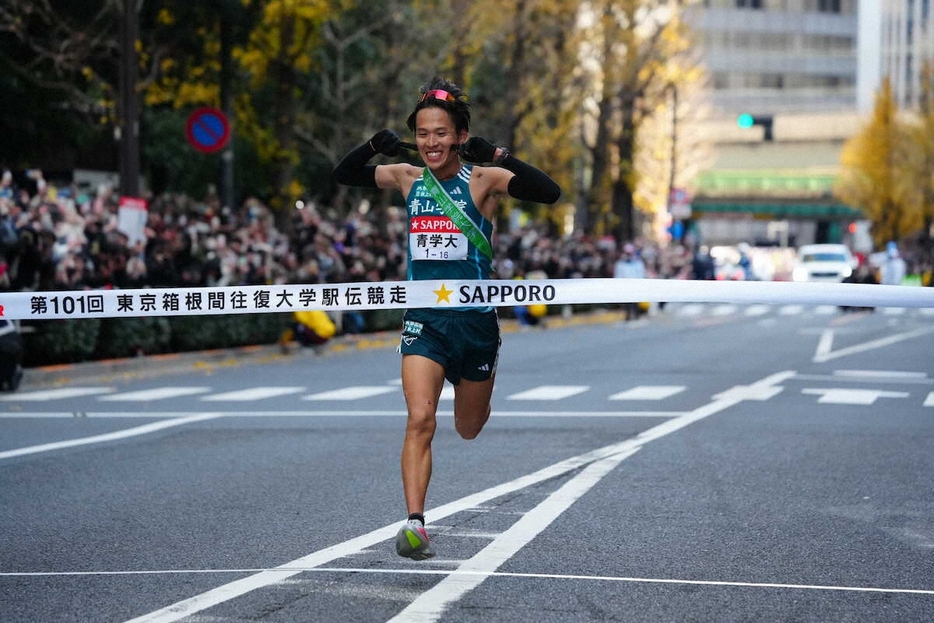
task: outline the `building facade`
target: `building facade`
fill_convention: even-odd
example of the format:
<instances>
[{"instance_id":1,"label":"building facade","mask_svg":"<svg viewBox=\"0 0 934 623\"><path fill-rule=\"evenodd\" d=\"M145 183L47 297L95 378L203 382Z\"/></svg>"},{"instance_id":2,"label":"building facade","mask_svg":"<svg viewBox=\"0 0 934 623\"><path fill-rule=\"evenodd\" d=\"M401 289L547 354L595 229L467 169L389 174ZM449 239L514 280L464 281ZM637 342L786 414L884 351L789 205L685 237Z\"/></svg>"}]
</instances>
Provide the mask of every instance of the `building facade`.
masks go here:
<instances>
[{"instance_id":1,"label":"building facade","mask_svg":"<svg viewBox=\"0 0 934 623\"><path fill-rule=\"evenodd\" d=\"M710 81L711 116L704 124L716 155L714 165L697 179L693 192L691 226L702 241L712 243L750 242L793 245L843 240L860 214L855 207L843 205L832 196L843 143L860 128L858 80L860 55L859 0L700 0L687 10L685 20L693 28ZM749 127L738 127L737 120L741 114L760 122Z\"/></svg>"}]
</instances>

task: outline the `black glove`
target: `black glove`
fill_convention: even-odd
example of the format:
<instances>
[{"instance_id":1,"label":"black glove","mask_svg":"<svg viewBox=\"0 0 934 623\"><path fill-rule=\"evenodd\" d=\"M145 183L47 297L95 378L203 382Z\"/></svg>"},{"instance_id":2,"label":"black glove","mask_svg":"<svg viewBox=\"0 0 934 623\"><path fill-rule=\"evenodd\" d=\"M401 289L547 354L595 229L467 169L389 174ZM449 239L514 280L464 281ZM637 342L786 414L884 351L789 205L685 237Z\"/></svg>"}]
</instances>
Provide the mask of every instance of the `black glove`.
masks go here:
<instances>
[{"instance_id":1,"label":"black glove","mask_svg":"<svg viewBox=\"0 0 934 623\"><path fill-rule=\"evenodd\" d=\"M381 153L387 156L392 157L398 155L401 147L401 141L398 135L393 130L385 129L378 132L370 139L369 144L377 153Z\"/></svg>"},{"instance_id":2,"label":"black glove","mask_svg":"<svg viewBox=\"0 0 934 623\"><path fill-rule=\"evenodd\" d=\"M459 150L460 155L465 161L475 163L487 163L494 162L495 153L498 148L503 149L503 153L506 153L505 149L498 147L486 139L479 137L471 137L464 143L460 145Z\"/></svg>"}]
</instances>

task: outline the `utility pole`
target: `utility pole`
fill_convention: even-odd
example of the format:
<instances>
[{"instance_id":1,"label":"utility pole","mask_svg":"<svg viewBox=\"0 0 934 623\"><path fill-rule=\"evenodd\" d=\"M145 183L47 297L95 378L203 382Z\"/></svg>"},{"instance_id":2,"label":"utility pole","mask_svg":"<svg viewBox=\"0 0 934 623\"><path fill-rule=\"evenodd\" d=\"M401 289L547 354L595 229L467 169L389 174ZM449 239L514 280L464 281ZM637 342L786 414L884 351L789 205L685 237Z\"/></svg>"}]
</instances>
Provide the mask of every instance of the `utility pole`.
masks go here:
<instances>
[{"instance_id":1,"label":"utility pole","mask_svg":"<svg viewBox=\"0 0 934 623\"><path fill-rule=\"evenodd\" d=\"M677 86L671 85L672 99L672 124L670 166L668 192L669 213L671 207L673 191L676 187L677 149L678 119L678 93Z\"/></svg>"},{"instance_id":2,"label":"utility pole","mask_svg":"<svg viewBox=\"0 0 934 623\"><path fill-rule=\"evenodd\" d=\"M678 92L677 85L671 83L670 88L672 95L671 144L670 163L667 206L669 215L672 220L670 231L672 235L672 239L678 241L683 234L683 226L681 222L680 215L675 215L674 198L676 187L678 140Z\"/></svg>"},{"instance_id":3,"label":"utility pole","mask_svg":"<svg viewBox=\"0 0 934 623\"><path fill-rule=\"evenodd\" d=\"M119 40L120 47L119 70L119 93L117 138L119 142L119 176L121 196L138 197L140 193L139 183L140 171L140 143L139 130L140 108L138 88L138 52L136 46L139 34L138 0L123 0L123 12L120 19Z\"/></svg>"},{"instance_id":4,"label":"utility pole","mask_svg":"<svg viewBox=\"0 0 934 623\"><path fill-rule=\"evenodd\" d=\"M233 127L233 90L232 85L233 75L232 60L231 56L233 33L232 15L228 0L222 0L220 9L221 31L220 51L221 57L220 88L221 109ZM219 193L223 205L231 209L235 209L234 158L233 139L232 135L220 155L219 173L220 183Z\"/></svg>"}]
</instances>

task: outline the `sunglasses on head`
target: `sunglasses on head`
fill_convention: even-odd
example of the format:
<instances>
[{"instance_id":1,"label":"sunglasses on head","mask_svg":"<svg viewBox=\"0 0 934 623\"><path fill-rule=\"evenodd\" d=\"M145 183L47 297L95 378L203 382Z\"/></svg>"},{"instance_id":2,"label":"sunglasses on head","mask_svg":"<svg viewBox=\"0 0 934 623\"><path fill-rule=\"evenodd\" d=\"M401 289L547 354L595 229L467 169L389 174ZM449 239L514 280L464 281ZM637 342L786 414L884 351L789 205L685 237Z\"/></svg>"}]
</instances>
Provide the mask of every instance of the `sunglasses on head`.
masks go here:
<instances>
[{"instance_id":1,"label":"sunglasses on head","mask_svg":"<svg viewBox=\"0 0 934 623\"><path fill-rule=\"evenodd\" d=\"M456 97L447 91L440 89L434 89L423 94L419 100L419 104L430 98L450 102L456 102Z\"/></svg>"}]
</instances>

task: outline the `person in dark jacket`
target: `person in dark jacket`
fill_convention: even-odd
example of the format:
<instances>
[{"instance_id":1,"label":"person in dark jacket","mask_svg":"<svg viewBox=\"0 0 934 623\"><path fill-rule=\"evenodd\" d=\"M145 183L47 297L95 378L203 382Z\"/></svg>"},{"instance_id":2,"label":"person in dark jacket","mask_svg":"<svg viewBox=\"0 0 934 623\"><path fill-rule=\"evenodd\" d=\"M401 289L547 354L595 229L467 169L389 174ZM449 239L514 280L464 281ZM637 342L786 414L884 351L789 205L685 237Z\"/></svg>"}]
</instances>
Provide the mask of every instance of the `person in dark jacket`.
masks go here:
<instances>
[{"instance_id":1,"label":"person in dark jacket","mask_svg":"<svg viewBox=\"0 0 934 623\"><path fill-rule=\"evenodd\" d=\"M17 322L13 320L0 319L0 390L15 391L20 385L23 375L22 361L24 354L24 346Z\"/></svg>"}]
</instances>

